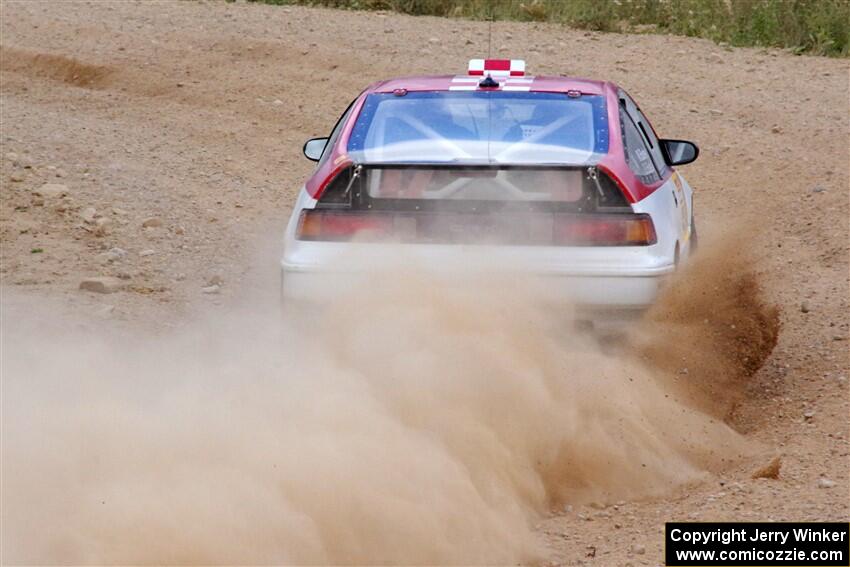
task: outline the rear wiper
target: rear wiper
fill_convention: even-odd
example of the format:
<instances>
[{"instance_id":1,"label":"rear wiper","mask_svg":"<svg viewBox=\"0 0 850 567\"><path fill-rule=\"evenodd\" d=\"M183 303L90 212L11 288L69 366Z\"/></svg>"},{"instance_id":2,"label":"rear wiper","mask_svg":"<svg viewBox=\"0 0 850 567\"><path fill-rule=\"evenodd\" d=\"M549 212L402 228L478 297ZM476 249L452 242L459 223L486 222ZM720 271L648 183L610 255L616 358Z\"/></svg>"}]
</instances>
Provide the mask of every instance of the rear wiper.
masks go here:
<instances>
[{"instance_id":1,"label":"rear wiper","mask_svg":"<svg viewBox=\"0 0 850 567\"><path fill-rule=\"evenodd\" d=\"M362 171L363 166L358 164L353 169L352 175L350 179L346 188L342 194L342 197L347 197L355 181L360 175Z\"/></svg>"},{"instance_id":2,"label":"rear wiper","mask_svg":"<svg viewBox=\"0 0 850 567\"><path fill-rule=\"evenodd\" d=\"M604 192L599 181L597 168L595 166L587 167L587 174L589 178L593 181L598 192L600 197L604 198L605 196Z\"/></svg>"}]
</instances>

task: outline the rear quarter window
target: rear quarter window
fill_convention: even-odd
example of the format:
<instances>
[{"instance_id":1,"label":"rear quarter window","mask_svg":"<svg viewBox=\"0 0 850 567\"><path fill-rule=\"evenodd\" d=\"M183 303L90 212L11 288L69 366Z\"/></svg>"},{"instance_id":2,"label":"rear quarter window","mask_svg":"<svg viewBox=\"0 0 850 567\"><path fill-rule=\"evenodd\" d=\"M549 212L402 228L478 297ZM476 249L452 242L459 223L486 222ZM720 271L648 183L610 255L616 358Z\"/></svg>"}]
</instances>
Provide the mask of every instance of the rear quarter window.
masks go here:
<instances>
[{"instance_id":1,"label":"rear quarter window","mask_svg":"<svg viewBox=\"0 0 850 567\"><path fill-rule=\"evenodd\" d=\"M661 176L666 176L668 169L659 141L651 125L641 110L636 108L637 119L637 124L649 146L650 153L657 170Z\"/></svg>"},{"instance_id":2,"label":"rear quarter window","mask_svg":"<svg viewBox=\"0 0 850 567\"><path fill-rule=\"evenodd\" d=\"M327 161L332 152L332 148L337 142L343 128L348 118L357 99L351 102L337 121L330 134L328 141L318 162L316 168L317 169L321 168Z\"/></svg>"},{"instance_id":3,"label":"rear quarter window","mask_svg":"<svg viewBox=\"0 0 850 567\"><path fill-rule=\"evenodd\" d=\"M650 151L645 142L642 134L629 116L621 109L620 114L621 130L623 141L625 157L629 167L642 183L647 184L653 184L660 180L660 177L651 156Z\"/></svg>"}]
</instances>

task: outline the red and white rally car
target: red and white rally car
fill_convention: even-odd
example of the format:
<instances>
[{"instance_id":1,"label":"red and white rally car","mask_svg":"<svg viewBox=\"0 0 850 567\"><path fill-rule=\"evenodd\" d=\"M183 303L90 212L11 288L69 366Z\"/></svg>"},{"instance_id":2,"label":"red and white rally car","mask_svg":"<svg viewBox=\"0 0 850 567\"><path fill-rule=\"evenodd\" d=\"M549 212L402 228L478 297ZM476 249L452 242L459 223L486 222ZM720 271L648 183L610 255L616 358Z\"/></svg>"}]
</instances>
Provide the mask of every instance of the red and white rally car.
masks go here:
<instances>
[{"instance_id":1,"label":"red and white rally car","mask_svg":"<svg viewBox=\"0 0 850 567\"><path fill-rule=\"evenodd\" d=\"M328 137L311 139L304 145L304 154L319 164L301 190L287 228L281 265L283 299L317 300L339 295L348 280L360 277L401 249L436 268L464 266L486 256L488 265L539 276L548 297L588 308L599 317L635 314L652 304L660 283L695 246L692 189L672 167L696 160L699 148L689 141L660 139L639 107L625 91L611 82L561 77L526 75L523 60L471 60L467 75L405 77L373 83L348 106ZM349 262L350 256L369 261Z\"/></svg>"}]
</instances>

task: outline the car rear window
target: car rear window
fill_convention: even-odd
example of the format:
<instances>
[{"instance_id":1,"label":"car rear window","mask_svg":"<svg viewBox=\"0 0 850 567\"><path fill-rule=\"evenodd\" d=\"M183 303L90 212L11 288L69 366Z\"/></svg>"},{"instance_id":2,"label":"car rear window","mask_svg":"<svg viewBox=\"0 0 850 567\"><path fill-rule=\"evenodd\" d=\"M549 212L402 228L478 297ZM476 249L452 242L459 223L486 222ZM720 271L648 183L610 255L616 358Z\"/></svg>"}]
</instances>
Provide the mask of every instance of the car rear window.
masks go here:
<instances>
[{"instance_id":1,"label":"car rear window","mask_svg":"<svg viewBox=\"0 0 850 567\"><path fill-rule=\"evenodd\" d=\"M575 202L583 198L583 172L578 169L468 169L412 167L396 168L374 168L366 169L364 183L369 196L374 199L407 199L485 201L516 201Z\"/></svg>"},{"instance_id":2,"label":"car rear window","mask_svg":"<svg viewBox=\"0 0 850 567\"><path fill-rule=\"evenodd\" d=\"M376 93L368 96L353 128L347 150L352 159L361 163L415 163L584 165L594 163L608 151L608 124L604 98L595 94L572 98L562 93L486 91L458 92L443 91L439 92L413 92L400 96L390 93Z\"/></svg>"}]
</instances>

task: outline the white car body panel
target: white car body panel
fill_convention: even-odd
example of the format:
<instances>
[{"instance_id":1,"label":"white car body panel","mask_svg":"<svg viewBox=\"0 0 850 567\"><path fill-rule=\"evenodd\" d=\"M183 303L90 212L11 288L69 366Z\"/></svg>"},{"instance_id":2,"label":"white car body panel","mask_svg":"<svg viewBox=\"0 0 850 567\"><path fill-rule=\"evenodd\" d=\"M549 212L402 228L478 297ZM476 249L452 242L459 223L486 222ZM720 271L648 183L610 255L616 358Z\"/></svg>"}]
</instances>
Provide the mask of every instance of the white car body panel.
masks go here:
<instances>
[{"instance_id":1,"label":"white car body panel","mask_svg":"<svg viewBox=\"0 0 850 567\"><path fill-rule=\"evenodd\" d=\"M490 270L534 276L539 282L543 300L573 305L596 312L616 310L638 312L652 304L664 279L676 269L677 260L687 258L691 232L692 190L680 175L674 173L667 181L644 199L632 205L634 213L648 213L652 218L657 236L656 244L648 246L506 246L447 244L391 244L344 242L300 241L295 236L301 210L315 208L317 202L301 188L285 233L282 262L282 294L284 301L320 302L340 295L341 288L348 288L399 258L400 248L407 260L436 274L452 273L456 270Z\"/></svg>"}]
</instances>

